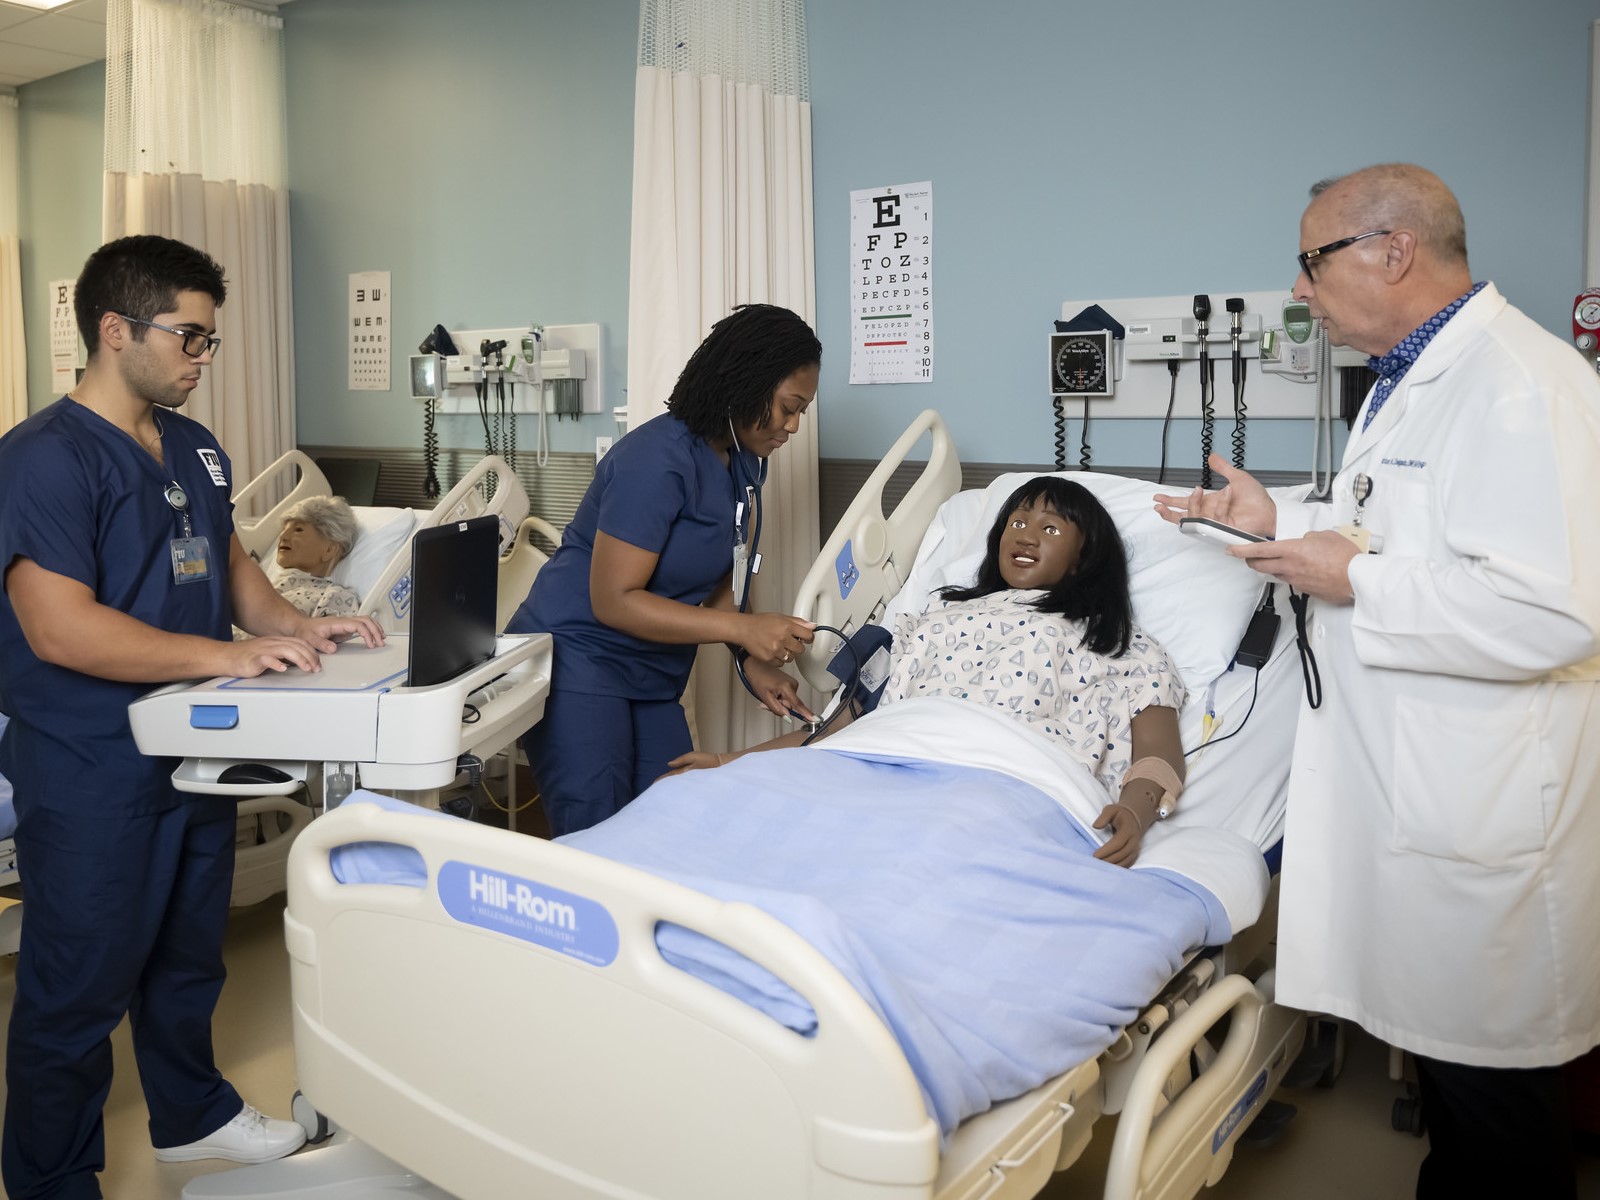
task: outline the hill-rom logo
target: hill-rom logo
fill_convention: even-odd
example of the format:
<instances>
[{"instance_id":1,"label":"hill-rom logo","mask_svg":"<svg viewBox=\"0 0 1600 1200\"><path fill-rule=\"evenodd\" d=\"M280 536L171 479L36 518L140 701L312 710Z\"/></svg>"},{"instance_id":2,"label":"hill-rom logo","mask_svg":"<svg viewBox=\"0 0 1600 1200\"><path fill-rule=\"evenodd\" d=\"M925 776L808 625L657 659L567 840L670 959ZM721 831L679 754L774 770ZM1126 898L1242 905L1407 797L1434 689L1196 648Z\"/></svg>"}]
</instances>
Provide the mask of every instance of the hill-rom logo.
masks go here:
<instances>
[{"instance_id":1,"label":"hill-rom logo","mask_svg":"<svg viewBox=\"0 0 1600 1200\"><path fill-rule=\"evenodd\" d=\"M437 878L438 895L447 912L458 921L513 936L598 966L607 965L615 959L618 947L618 928L607 910L593 900L537 882L484 867L453 860L444 864Z\"/></svg>"}]
</instances>

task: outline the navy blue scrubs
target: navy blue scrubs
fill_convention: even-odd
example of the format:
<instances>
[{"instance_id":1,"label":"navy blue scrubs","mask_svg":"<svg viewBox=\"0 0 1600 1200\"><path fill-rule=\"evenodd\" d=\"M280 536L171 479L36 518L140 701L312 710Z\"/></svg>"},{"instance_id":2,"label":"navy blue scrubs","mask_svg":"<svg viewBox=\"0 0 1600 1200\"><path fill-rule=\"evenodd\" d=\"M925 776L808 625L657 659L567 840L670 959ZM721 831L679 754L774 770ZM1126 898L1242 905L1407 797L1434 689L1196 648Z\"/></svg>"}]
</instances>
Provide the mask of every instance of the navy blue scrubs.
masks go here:
<instances>
[{"instance_id":1,"label":"navy blue scrubs","mask_svg":"<svg viewBox=\"0 0 1600 1200\"><path fill-rule=\"evenodd\" d=\"M0 1163L10 1199L101 1196L95 1173L104 1167L102 1110L112 1076L111 1031L128 1014L155 1147L179 1145L207 1136L238 1113L243 1101L216 1069L212 1056L211 1017L225 977L221 953L232 878L236 811L231 799L178 793L169 779L177 761L140 755L129 727L128 705L151 685L103 680L43 662L28 647L8 597L0 590L0 709L12 717L0 741L0 769L15 789L16 842L25 916L7 1051L7 1100ZM229 462L208 430L177 413L160 410L165 464L93 411L65 398L0 437L0 571L22 558L90 587L99 602L169 632L229 639L228 555L233 527ZM193 534L210 542L210 579L175 583L170 547L184 531L163 492L175 480L187 495Z\"/></svg>"},{"instance_id":2,"label":"navy blue scrubs","mask_svg":"<svg viewBox=\"0 0 1600 1200\"><path fill-rule=\"evenodd\" d=\"M667 761L693 748L679 699L688 681L698 647L647 642L601 623L594 614L588 587L594 543L599 531L659 556L648 591L685 604L700 606L731 571L737 491L732 470L715 449L669 413L653 419L626 434L602 460L556 555L539 572L529 595L508 625L509 632L551 632L554 641L552 687L542 721L522 738L554 835L585 829L614 814L666 770Z\"/></svg>"}]
</instances>

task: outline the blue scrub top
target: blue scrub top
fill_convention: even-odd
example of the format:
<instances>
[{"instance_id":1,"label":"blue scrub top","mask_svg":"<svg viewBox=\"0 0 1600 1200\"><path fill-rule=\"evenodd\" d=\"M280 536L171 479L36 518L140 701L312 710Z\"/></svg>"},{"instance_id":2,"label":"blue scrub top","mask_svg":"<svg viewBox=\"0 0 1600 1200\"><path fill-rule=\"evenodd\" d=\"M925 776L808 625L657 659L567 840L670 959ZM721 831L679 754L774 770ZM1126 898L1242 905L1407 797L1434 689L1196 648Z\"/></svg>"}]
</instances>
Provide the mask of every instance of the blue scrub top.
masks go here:
<instances>
[{"instance_id":1,"label":"blue scrub top","mask_svg":"<svg viewBox=\"0 0 1600 1200\"><path fill-rule=\"evenodd\" d=\"M552 686L556 689L645 700L677 699L686 686L698 647L692 645L669 645L642 640L600 623L593 613L589 589L590 567L597 530L658 555L656 570L647 584L649 592L689 605L700 605L731 571L737 490L732 471L710 444L669 413L646 421L619 440L603 459L553 559L540 569L529 595L508 625L508 632L552 632L554 639Z\"/></svg>"},{"instance_id":2,"label":"blue scrub top","mask_svg":"<svg viewBox=\"0 0 1600 1200\"><path fill-rule=\"evenodd\" d=\"M229 639L228 557L233 528L229 461L207 429L175 412L160 410L164 467L125 432L70 398L63 398L0 437L0 572L20 557L88 586L99 602L165 631ZM153 685L108 681L43 662L32 654L7 596L0 588L0 709L13 718L0 741L0 771L10 779L20 800L43 807L127 814L159 812L184 802L169 780L178 760L141 756L132 738L127 707ZM173 579L170 544L182 534L181 522L163 494L173 480L187 493L192 533L209 539L211 578L179 585Z\"/></svg>"}]
</instances>

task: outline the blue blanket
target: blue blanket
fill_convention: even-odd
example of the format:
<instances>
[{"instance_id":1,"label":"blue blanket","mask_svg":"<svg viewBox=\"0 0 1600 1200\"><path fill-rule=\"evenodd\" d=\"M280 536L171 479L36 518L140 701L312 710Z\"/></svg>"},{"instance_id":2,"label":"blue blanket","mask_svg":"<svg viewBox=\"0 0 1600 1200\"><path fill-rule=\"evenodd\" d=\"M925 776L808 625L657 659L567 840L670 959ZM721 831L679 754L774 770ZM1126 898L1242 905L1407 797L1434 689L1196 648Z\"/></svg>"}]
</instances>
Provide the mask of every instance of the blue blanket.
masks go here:
<instances>
[{"instance_id":1,"label":"blue blanket","mask_svg":"<svg viewBox=\"0 0 1600 1200\"><path fill-rule=\"evenodd\" d=\"M720 898L750 902L777 917L824 953L870 1003L898 1039L942 1132L1097 1055L1173 975L1189 949L1228 937L1227 919L1210 893L1176 874L1111 867L1092 858L1094 842L1059 804L1027 783L989 771L914 761L893 761L808 748L752 754L720 769L665 779L604 824L565 839L568 845L647 870ZM793 1028L806 1030L810 1006L742 955L687 930L663 926L657 939L668 959L758 1005Z\"/></svg>"}]
</instances>

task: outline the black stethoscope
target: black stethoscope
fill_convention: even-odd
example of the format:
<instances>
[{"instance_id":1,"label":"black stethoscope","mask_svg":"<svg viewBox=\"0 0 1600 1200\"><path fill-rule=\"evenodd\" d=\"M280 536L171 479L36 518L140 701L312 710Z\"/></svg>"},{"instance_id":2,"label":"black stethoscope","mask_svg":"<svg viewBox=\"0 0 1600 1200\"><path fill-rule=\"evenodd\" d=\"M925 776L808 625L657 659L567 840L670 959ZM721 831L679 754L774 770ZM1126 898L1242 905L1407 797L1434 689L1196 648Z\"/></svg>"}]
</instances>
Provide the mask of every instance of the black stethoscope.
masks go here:
<instances>
[{"instance_id":1,"label":"black stethoscope","mask_svg":"<svg viewBox=\"0 0 1600 1200\"><path fill-rule=\"evenodd\" d=\"M742 488L743 500L735 502L733 586L738 612L748 613L752 579L759 571L760 557L757 551L761 531L763 507L761 495L771 461L749 452L758 464L753 475L743 461L743 450L730 416L730 467L737 492ZM861 674L861 663L857 651L843 630L821 624L813 626L814 630L835 634L849 652L853 661L852 679L847 684L846 697L853 695ZM765 706L765 701L748 681L744 664L749 653L741 647L734 655L736 671L741 683L752 697ZM814 724L808 743L825 730L841 707L820 724ZM805 719L791 708L790 713L797 721Z\"/></svg>"},{"instance_id":2,"label":"black stethoscope","mask_svg":"<svg viewBox=\"0 0 1600 1200\"><path fill-rule=\"evenodd\" d=\"M750 452L757 464L753 475L744 462L744 452L729 415L730 445L730 468L737 495L742 493L743 499L736 501L734 529L733 566L732 581L738 612L748 612L752 578L759 571L760 559L758 551L763 509L761 490L766 480L770 461ZM741 661L739 676L744 677Z\"/></svg>"}]
</instances>

